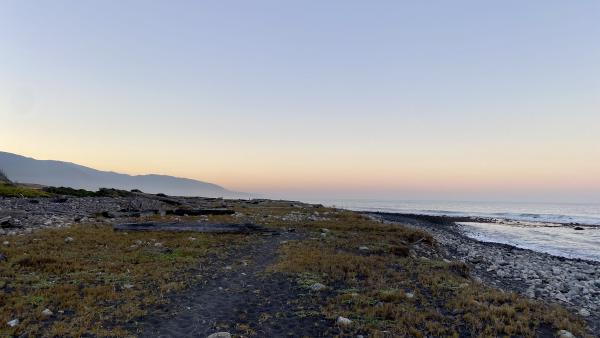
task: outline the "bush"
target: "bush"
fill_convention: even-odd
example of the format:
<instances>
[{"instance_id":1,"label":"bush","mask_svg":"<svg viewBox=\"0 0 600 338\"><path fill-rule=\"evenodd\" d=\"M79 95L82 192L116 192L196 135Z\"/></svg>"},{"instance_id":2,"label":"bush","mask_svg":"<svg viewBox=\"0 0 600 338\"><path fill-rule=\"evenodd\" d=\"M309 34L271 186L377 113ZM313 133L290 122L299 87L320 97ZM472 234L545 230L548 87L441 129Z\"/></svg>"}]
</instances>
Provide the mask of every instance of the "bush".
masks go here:
<instances>
[{"instance_id":1,"label":"bush","mask_svg":"<svg viewBox=\"0 0 600 338\"><path fill-rule=\"evenodd\" d=\"M75 189L68 187L47 187L43 188L43 190L49 193L60 195L64 195L80 197L92 197L96 196L96 192L89 191L82 189Z\"/></svg>"},{"instance_id":2,"label":"bush","mask_svg":"<svg viewBox=\"0 0 600 338\"><path fill-rule=\"evenodd\" d=\"M79 197L125 197L133 195L133 193L123 190L114 189L110 188L101 188L96 192L90 191L83 189L75 189L68 187L45 187L43 190L46 192L59 195L65 195Z\"/></svg>"}]
</instances>

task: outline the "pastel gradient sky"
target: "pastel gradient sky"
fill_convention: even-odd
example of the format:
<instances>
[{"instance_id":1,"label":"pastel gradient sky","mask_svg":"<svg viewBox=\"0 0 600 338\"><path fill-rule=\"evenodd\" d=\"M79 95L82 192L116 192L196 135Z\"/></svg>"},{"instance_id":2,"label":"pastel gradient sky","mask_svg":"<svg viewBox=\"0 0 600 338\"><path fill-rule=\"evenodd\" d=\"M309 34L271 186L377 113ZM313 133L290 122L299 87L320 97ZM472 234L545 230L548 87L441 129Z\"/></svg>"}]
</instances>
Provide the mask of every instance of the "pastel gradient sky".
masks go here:
<instances>
[{"instance_id":1,"label":"pastel gradient sky","mask_svg":"<svg viewBox=\"0 0 600 338\"><path fill-rule=\"evenodd\" d=\"M307 196L434 199L512 199L600 201L600 1L348 1L7 1L0 1L0 150L43 159L57 159L130 174L161 173L210 181L238 191L262 192L272 196Z\"/></svg>"}]
</instances>

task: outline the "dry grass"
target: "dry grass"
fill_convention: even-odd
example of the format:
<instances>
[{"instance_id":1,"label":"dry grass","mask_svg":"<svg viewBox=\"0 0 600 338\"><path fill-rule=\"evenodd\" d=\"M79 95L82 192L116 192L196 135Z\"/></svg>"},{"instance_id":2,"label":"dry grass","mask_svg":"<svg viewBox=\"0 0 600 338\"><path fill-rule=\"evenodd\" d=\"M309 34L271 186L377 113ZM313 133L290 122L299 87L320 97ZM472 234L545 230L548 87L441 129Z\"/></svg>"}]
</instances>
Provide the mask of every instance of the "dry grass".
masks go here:
<instances>
[{"instance_id":1,"label":"dry grass","mask_svg":"<svg viewBox=\"0 0 600 338\"><path fill-rule=\"evenodd\" d=\"M324 302L323 313L333 320L340 315L354 320L350 327L340 328L340 336L354 336L361 333L372 337L405 336L418 337L435 336L461 336L465 335L485 337L506 336L534 337L540 330L568 330L579 336L585 334L583 322L568 313L565 309L555 306L548 306L517 295L486 287L470 279L468 269L463 263L408 256L406 249L418 242L420 246L434 246L433 239L428 234L396 225L386 225L370 220L351 212L341 212L324 221L308 222L302 227L312 230L327 228L331 232L323 238L288 243L280 249L280 258L271 270L292 274L303 284L308 285L314 282L322 282L331 287L332 291ZM368 246L369 250L358 250L359 246Z\"/></svg>"},{"instance_id":2,"label":"dry grass","mask_svg":"<svg viewBox=\"0 0 600 338\"><path fill-rule=\"evenodd\" d=\"M124 324L144 315L146 308L165 301L165 296L171 291L183 288L193 281L192 270L211 255L222 255L244 241L246 237L239 235L220 235L158 232L134 233L113 232L109 226L80 225L75 227L39 231L29 235L3 238L11 243L0 247L9 260L0 263L0 336L22 335L35 336L76 336L93 334L99 336L121 336L129 334L122 328ZM21 324L11 329L6 323L13 319L19 319ZM47 319L40 313L47 308L55 313ZM72 237L74 241L66 242L66 237ZM189 240L190 235L196 240Z\"/></svg>"},{"instance_id":3,"label":"dry grass","mask_svg":"<svg viewBox=\"0 0 600 338\"><path fill-rule=\"evenodd\" d=\"M30 187L9 183L4 183L0 181L0 197L24 197L28 198L43 197L48 197L52 195L40 189L36 188Z\"/></svg>"},{"instance_id":4,"label":"dry grass","mask_svg":"<svg viewBox=\"0 0 600 338\"><path fill-rule=\"evenodd\" d=\"M316 298L309 300L322 304L321 312L333 320L340 315L354 320L350 327L340 327L339 335L348 337L363 334L373 337L406 336L513 336L532 337L541 330L567 329L578 336L585 336L584 323L562 308L541 304L519 296L486 287L472 280L467 267L463 263L415 257L436 250L434 240L428 233L396 225L382 224L353 213L318 207L301 207L285 201L256 204L240 201L227 203L243 216L211 216L204 218L214 222L252 222L274 228L292 228L308 232L309 239L282 244L277 262L269 270L289 274L306 288L318 281L330 287L321 294L310 293ZM165 296L171 291L184 288L194 280L192 269L199 264L212 264L206 257L232 252L253 238L248 236L172 233L118 233L105 226L86 225L65 229L46 230L23 236L6 238L11 241L10 246L0 246L8 261L0 263L0 336L27 334L31 336L76 336L80 335L121 336L131 334L124 330L124 324L137 319L149 308L166 300ZM166 217L154 216L148 220L193 220L201 217ZM19 318L22 324L14 328L8 328L6 321ZM45 318L40 314L45 307L55 312L53 317ZM239 326L238 331L253 335L252 328ZM322 228L328 229L324 238L320 233ZM67 243L64 239L69 236L75 239ZM215 206L224 202L215 200Z\"/></svg>"}]
</instances>

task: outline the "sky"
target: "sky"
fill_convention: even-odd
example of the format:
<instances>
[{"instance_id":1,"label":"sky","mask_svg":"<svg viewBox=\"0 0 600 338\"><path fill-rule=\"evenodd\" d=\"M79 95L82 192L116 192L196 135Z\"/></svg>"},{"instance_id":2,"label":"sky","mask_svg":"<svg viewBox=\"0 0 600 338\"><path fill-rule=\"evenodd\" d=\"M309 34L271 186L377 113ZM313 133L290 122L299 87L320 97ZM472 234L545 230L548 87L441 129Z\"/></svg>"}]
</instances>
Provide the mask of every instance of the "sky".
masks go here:
<instances>
[{"instance_id":1,"label":"sky","mask_svg":"<svg viewBox=\"0 0 600 338\"><path fill-rule=\"evenodd\" d=\"M100 169L133 174L160 173L209 181L237 191L264 193L269 196L354 198L547 200L600 202L600 2L596 1L285 1L21 1L0 1L0 150L43 159L64 160Z\"/></svg>"}]
</instances>

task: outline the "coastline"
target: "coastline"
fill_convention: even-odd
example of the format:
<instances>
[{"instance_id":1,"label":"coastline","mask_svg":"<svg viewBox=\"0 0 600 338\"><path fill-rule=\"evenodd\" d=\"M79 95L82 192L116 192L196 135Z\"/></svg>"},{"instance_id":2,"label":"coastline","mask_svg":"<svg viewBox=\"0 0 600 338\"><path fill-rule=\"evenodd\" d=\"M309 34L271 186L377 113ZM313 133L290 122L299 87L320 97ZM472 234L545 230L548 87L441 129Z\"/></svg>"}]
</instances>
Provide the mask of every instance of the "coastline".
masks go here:
<instances>
[{"instance_id":1,"label":"coastline","mask_svg":"<svg viewBox=\"0 0 600 338\"><path fill-rule=\"evenodd\" d=\"M536 288L558 283L547 275L549 266L568 265L569 275L563 282L576 288L583 282L590 284L589 278L571 280L570 276L583 276L590 269L594 278L598 265L535 253L500 244L482 243L461 235L452 224L457 219L401 214L365 214L300 202L277 200L226 200L197 197L193 198L121 192L127 196L99 197L57 196L38 198L0 198L1 268L15 278L1 280L6 306L0 306L0 333L12 334L56 332L66 335L100 330L108 335L171 336L176 337L189 334L204 336L221 331L248 336L279 336L308 334L312 336L406 336L408 331L417 336L501 336L555 337L571 332L578 337L598 336L597 289L588 287L588 292L567 293L565 300L554 307L546 303L557 302ZM133 223L197 223L217 225L256 224L271 230L267 232L229 234L118 230L120 225ZM63 294L54 290L75 288L84 289L83 295ZM30 282L32 273L45 284L43 291ZM80 319L97 318L82 328ZM530 289L537 301L523 297ZM539 279L532 289L529 279ZM584 307L590 316L578 314Z\"/></svg>"},{"instance_id":2,"label":"coastline","mask_svg":"<svg viewBox=\"0 0 600 338\"><path fill-rule=\"evenodd\" d=\"M506 244L479 241L462 234L454 222L482 222L479 218L372 212L363 213L384 222L400 223L410 227L428 231L441 245L440 251L444 258L463 261L470 267L473 274L486 284L507 291L513 291L534 299L538 299L550 303L559 303L585 319L593 332L600 332L600 262L556 256L541 252L520 248Z\"/></svg>"}]
</instances>

